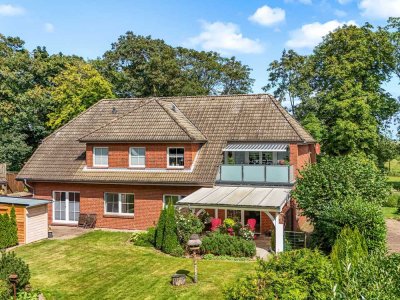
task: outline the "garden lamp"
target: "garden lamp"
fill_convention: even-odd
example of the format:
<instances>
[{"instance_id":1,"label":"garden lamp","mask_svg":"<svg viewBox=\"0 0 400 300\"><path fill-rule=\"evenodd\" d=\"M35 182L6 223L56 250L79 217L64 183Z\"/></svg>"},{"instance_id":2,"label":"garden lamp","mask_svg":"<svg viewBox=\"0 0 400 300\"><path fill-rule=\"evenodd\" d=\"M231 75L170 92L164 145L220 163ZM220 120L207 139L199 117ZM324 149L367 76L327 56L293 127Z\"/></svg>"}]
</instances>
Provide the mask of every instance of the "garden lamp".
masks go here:
<instances>
[{"instance_id":1,"label":"garden lamp","mask_svg":"<svg viewBox=\"0 0 400 300\"><path fill-rule=\"evenodd\" d=\"M18 281L18 275L16 274L12 274L10 275L9 276L9 280L13 287L13 294L14 300L16 300L16 285Z\"/></svg>"},{"instance_id":2,"label":"garden lamp","mask_svg":"<svg viewBox=\"0 0 400 300\"><path fill-rule=\"evenodd\" d=\"M197 252L200 248L202 242L197 234L192 234L190 237L189 241L187 243L188 246L193 255L194 265L194 283L197 283L197 267L196 250Z\"/></svg>"}]
</instances>

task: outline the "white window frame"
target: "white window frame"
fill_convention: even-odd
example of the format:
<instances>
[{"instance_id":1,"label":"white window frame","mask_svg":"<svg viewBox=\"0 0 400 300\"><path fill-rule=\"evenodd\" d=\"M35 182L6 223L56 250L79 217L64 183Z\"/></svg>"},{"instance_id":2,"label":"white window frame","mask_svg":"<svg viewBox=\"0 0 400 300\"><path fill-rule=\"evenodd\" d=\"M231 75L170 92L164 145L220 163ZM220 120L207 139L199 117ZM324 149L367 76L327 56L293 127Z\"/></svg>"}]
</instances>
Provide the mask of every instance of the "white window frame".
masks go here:
<instances>
[{"instance_id":1,"label":"white window frame","mask_svg":"<svg viewBox=\"0 0 400 300\"><path fill-rule=\"evenodd\" d=\"M146 148L144 147L137 147L133 146L129 148L129 167L140 168L145 168L146 164ZM140 158L140 157L144 157L144 161L145 161L144 165L137 165L131 164L131 157L132 159L131 151L133 148L140 149L144 149L144 156L136 156Z\"/></svg>"},{"instance_id":2,"label":"white window frame","mask_svg":"<svg viewBox=\"0 0 400 300\"><path fill-rule=\"evenodd\" d=\"M184 159L185 152L185 148L183 147L167 147L167 167L173 169L184 169L185 157ZM170 156L169 151L171 149L183 149L184 153L183 154L183 166L170 166L170 159L169 161Z\"/></svg>"},{"instance_id":3,"label":"white window frame","mask_svg":"<svg viewBox=\"0 0 400 300\"><path fill-rule=\"evenodd\" d=\"M109 148L107 147L93 147L93 154L92 152L93 156L93 166L96 167L108 167L109 165ZM100 164L102 165L97 165L96 162L95 156L96 158L95 151L97 149L107 149L107 163L106 165Z\"/></svg>"},{"instance_id":4,"label":"white window frame","mask_svg":"<svg viewBox=\"0 0 400 300\"><path fill-rule=\"evenodd\" d=\"M166 197L178 197L178 201L181 200L181 199L186 197L185 195L169 194L163 194L163 208L165 208L166 207L168 203L166 203Z\"/></svg>"},{"instance_id":5,"label":"white window frame","mask_svg":"<svg viewBox=\"0 0 400 300\"><path fill-rule=\"evenodd\" d=\"M54 223L59 223L59 224L63 223L68 224L76 224L79 222L77 221L70 221L69 218L69 194L72 193L79 194L80 201L80 209L81 207L81 195L80 191L69 191L53 190L52 195L52 218ZM65 200L66 204L65 211L66 219L68 216L68 220L56 220L55 217L56 216L55 211L55 193L66 193Z\"/></svg>"},{"instance_id":6,"label":"white window frame","mask_svg":"<svg viewBox=\"0 0 400 300\"><path fill-rule=\"evenodd\" d=\"M114 215L120 216L118 215L125 216L134 216L134 212L132 213L122 213L122 199L121 195L123 194L128 195L133 195L133 201L134 199L133 206L134 204L133 211L135 211L135 194L133 193L128 193L110 192L104 192L103 198L104 206L104 214L107 215ZM118 194L118 212L107 212L106 198L106 194Z\"/></svg>"}]
</instances>

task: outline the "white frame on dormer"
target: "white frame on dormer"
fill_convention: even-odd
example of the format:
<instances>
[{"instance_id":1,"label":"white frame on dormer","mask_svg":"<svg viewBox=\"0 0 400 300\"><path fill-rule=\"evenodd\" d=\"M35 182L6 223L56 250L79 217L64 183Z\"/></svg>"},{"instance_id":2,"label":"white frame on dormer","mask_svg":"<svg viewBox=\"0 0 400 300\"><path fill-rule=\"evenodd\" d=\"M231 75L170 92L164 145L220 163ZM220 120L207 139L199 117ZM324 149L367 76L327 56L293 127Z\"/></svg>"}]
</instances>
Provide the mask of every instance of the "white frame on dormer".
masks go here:
<instances>
[{"instance_id":1,"label":"white frame on dormer","mask_svg":"<svg viewBox=\"0 0 400 300\"><path fill-rule=\"evenodd\" d=\"M184 147L167 147L167 168L174 169L184 169L185 157L184 159L185 149ZM183 166L170 166L170 160L169 162L170 155L169 153L170 149L183 149Z\"/></svg>"},{"instance_id":2,"label":"white frame on dormer","mask_svg":"<svg viewBox=\"0 0 400 300\"><path fill-rule=\"evenodd\" d=\"M129 148L129 167L138 168L145 168L146 166L146 148L144 147L137 147L133 146ZM134 149L132 148L140 149L144 149L144 156L136 156L139 157L143 157L144 159L144 163L145 161L144 165L135 165L131 164L132 160L131 161L132 157L131 149Z\"/></svg>"},{"instance_id":3,"label":"white frame on dormer","mask_svg":"<svg viewBox=\"0 0 400 300\"><path fill-rule=\"evenodd\" d=\"M93 147L92 153L93 157L93 166L96 167L108 167L109 163L109 148L107 147ZM95 151L97 149L107 149L107 164L96 164L96 156Z\"/></svg>"}]
</instances>

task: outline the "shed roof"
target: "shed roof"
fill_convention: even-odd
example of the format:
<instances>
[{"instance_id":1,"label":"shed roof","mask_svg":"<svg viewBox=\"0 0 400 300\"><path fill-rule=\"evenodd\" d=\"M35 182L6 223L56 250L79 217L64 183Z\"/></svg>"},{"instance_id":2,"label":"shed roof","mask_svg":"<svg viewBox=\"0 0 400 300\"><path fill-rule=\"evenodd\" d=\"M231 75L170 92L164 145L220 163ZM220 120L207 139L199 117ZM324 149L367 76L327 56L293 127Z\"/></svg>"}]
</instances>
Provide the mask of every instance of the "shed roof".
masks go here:
<instances>
[{"instance_id":1,"label":"shed roof","mask_svg":"<svg viewBox=\"0 0 400 300\"><path fill-rule=\"evenodd\" d=\"M5 196L0 196L0 203L3 204L22 205L20 206L32 207L36 206L45 205L51 202L51 201L46 200L42 200L30 198L11 197Z\"/></svg>"},{"instance_id":2,"label":"shed roof","mask_svg":"<svg viewBox=\"0 0 400 300\"><path fill-rule=\"evenodd\" d=\"M189 205L195 207L227 207L236 208L259 209L273 209L280 210L283 205L288 201L291 189L289 188L276 188L254 187L221 186L216 186L211 188L201 188L188 196L178 201L177 205Z\"/></svg>"}]
</instances>

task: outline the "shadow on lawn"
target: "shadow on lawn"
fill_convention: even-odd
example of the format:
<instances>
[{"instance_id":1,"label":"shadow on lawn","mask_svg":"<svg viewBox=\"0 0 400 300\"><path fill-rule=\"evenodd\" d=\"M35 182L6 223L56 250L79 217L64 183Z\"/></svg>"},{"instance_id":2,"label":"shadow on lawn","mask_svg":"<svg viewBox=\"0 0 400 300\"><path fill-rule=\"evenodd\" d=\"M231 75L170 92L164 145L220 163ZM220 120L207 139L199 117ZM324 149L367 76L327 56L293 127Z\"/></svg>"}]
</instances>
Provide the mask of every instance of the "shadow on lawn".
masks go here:
<instances>
[{"instance_id":1,"label":"shadow on lawn","mask_svg":"<svg viewBox=\"0 0 400 300\"><path fill-rule=\"evenodd\" d=\"M187 270L183 270L181 269L177 271L176 270L176 274L182 274L186 275L186 277L191 279L192 282L194 282L194 277L188 274L191 272Z\"/></svg>"}]
</instances>

